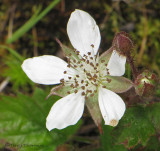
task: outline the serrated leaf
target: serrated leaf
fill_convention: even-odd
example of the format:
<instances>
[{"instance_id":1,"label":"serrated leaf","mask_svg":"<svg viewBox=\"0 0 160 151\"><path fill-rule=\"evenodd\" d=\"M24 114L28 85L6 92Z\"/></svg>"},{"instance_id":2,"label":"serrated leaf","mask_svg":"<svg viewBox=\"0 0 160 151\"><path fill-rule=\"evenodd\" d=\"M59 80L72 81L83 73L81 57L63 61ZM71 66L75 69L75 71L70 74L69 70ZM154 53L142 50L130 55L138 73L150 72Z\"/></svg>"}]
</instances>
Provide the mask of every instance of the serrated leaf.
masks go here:
<instances>
[{"instance_id":1,"label":"serrated leaf","mask_svg":"<svg viewBox=\"0 0 160 151\"><path fill-rule=\"evenodd\" d=\"M102 150L100 151L127 151L127 149L121 144L114 144L113 140L114 141L112 138L112 135L111 134L114 128L110 126L102 124L103 132L103 134L101 136Z\"/></svg>"},{"instance_id":2,"label":"serrated leaf","mask_svg":"<svg viewBox=\"0 0 160 151\"><path fill-rule=\"evenodd\" d=\"M148 107L148 115L150 120L153 124L156 130L159 131L160 131L160 102L155 103L153 104Z\"/></svg>"},{"instance_id":3,"label":"serrated leaf","mask_svg":"<svg viewBox=\"0 0 160 151\"><path fill-rule=\"evenodd\" d=\"M160 149L160 142L156 136L152 136L147 145L143 150L146 151L159 151Z\"/></svg>"},{"instance_id":4,"label":"serrated leaf","mask_svg":"<svg viewBox=\"0 0 160 151\"><path fill-rule=\"evenodd\" d=\"M102 85L106 86L106 88L114 92L118 93L122 93L128 91L133 85L132 81L124 77L110 76L105 76L106 80L102 81Z\"/></svg>"},{"instance_id":5,"label":"serrated leaf","mask_svg":"<svg viewBox=\"0 0 160 151\"><path fill-rule=\"evenodd\" d=\"M47 95L44 91L40 89L36 89L33 95L34 96L29 96L19 93L17 97L5 96L1 96L0 107L0 130L1 136L0 134L0 139L3 139L11 144L22 145L27 143L28 147L23 147L18 150L22 150L29 151L35 150L35 147L30 147L33 146L37 146L40 151L47 150L47 151L51 151L55 150L56 146L65 142L67 139L69 137L76 132L76 131L79 126L79 122L76 126L71 126L62 130L56 130L58 129L52 130L50 133L46 128L45 124L46 122L46 118L52 105L54 104L55 100L59 99L59 96L54 96L51 100L51 98L45 102L45 98Z\"/></svg>"},{"instance_id":6,"label":"serrated leaf","mask_svg":"<svg viewBox=\"0 0 160 151\"><path fill-rule=\"evenodd\" d=\"M10 53L12 55L8 55L7 58L4 59L4 61L7 66L6 70L4 71L3 76L11 78L10 79L10 80L13 84L13 89L15 90L20 87L22 87L27 88L25 87L28 83L29 84L33 86L34 84L35 83L31 82L24 72L21 67L22 61L23 63L24 58L14 50L6 46L0 45L0 49L1 48L7 49Z\"/></svg>"},{"instance_id":7,"label":"serrated leaf","mask_svg":"<svg viewBox=\"0 0 160 151\"><path fill-rule=\"evenodd\" d=\"M111 144L115 146L123 144L126 148L132 148L139 145L140 144L142 144L143 148L145 147L145 149L143 150L149 151L153 151L151 150L146 148L150 145L150 147L148 148L152 148L151 145L152 139L155 134L156 134L156 130L158 133L160 129L160 117L159 119L160 111L160 103L158 102L157 102L147 106L139 106L130 108L126 110L126 112L120 121L117 127L115 128L114 129L107 126L104 127L104 133L102 136L102 145L106 146L105 149L108 150L109 146L109 144ZM106 141L103 145L103 141L107 140L111 143L107 144L107 142ZM153 147L156 150L159 146L155 145L157 146Z\"/></svg>"},{"instance_id":8,"label":"serrated leaf","mask_svg":"<svg viewBox=\"0 0 160 151\"><path fill-rule=\"evenodd\" d=\"M137 107L133 107L127 110L124 116L120 121L120 123L117 128L113 130L113 135L117 136L119 136L114 138L116 143L119 144L123 143L127 148L130 148L135 146L139 143L141 143L144 147L151 136L155 134L155 129L153 125L148 117L148 108L145 108L140 106Z\"/></svg>"}]
</instances>

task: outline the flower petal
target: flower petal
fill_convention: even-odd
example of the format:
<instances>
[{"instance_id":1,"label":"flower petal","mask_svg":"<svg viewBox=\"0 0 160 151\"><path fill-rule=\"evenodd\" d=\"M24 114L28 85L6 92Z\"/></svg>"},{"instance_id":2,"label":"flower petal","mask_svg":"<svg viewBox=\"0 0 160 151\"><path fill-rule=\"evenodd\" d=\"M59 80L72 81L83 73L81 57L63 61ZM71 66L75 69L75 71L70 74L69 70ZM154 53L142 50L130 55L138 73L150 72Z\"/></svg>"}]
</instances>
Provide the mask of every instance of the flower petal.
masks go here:
<instances>
[{"instance_id":1,"label":"flower petal","mask_svg":"<svg viewBox=\"0 0 160 151\"><path fill-rule=\"evenodd\" d=\"M108 63L107 67L109 70L110 75L113 76L120 76L124 75L125 71L125 69L126 57L121 55L119 55L119 53L115 50L113 50L112 54Z\"/></svg>"},{"instance_id":2,"label":"flower petal","mask_svg":"<svg viewBox=\"0 0 160 151\"><path fill-rule=\"evenodd\" d=\"M72 13L67 25L67 32L70 40L74 48L80 51L81 56L83 56L85 53L87 56L87 52L92 52L95 54L97 53L100 43L101 38L99 28L96 24L95 20L86 12L81 10L76 10Z\"/></svg>"},{"instance_id":3,"label":"flower petal","mask_svg":"<svg viewBox=\"0 0 160 151\"><path fill-rule=\"evenodd\" d=\"M76 124L81 117L83 113L84 109L85 98L80 94L83 92L78 92L77 94L73 93L61 99L54 104L51 109L47 118L46 125L46 126L49 131L55 128L60 129L62 129L70 125L72 125Z\"/></svg>"},{"instance_id":4,"label":"flower petal","mask_svg":"<svg viewBox=\"0 0 160 151\"><path fill-rule=\"evenodd\" d=\"M27 75L33 82L41 84L45 84L47 85L60 83L60 79L64 78L64 72L67 68L67 63L61 59L57 57L53 56L45 55L43 56L30 58L23 61L22 68Z\"/></svg>"},{"instance_id":5,"label":"flower petal","mask_svg":"<svg viewBox=\"0 0 160 151\"><path fill-rule=\"evenodd\" d=\"M121 98L115 93L111 91L104 88L100 88L99 91L99 104L101 112L105 122L105 126L106 125L116 126L123 115L125 111L125 104Z\"/></svg>"}]
</instances>

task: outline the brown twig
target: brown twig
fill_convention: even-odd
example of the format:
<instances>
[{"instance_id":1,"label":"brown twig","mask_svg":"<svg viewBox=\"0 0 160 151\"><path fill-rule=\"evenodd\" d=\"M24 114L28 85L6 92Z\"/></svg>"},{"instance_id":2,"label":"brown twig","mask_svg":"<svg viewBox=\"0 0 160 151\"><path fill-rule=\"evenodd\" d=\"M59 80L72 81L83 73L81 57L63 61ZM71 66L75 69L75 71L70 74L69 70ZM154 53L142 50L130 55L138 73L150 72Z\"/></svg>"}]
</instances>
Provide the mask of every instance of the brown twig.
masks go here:
<instances>
[{"instance_id":1,"label":"brown twig","mask_svg":"<svg viewBox=\"0 0 160 151\"><path fill-rule=\"evenodd\" d=\"M38 40L37 35L37 31L35 27L32 29L33 40L33 44L34 46L33 50L34 56L38 56L38 49L37 46L38 42L37 38Z\"/></svg>"},{"instance_id":2,"label":"brown twig","mask_svg":"<svg viewBox=\"0 0 160 151\"><path fill-rule=\"evenodd\" d=\"M0 93L3 91L8 84L10 79L8 76L0 85Z\"/></svg>"},{"instance_id":3,"label":"brown twig","mask_svg":"<svg viewBox=\"0 0 160 151\"><path fill-rule=\"evenodd\" d=\"M147 21L146 10L144 7L143 11L144 10L143 12L144 16L144 27L143 34L144 34L140 48L139 54L138 55L137 64L139 65L141 63L142 57L144 53L147 40L147 36L148 28Z\"/></svg>"}]
</instances>

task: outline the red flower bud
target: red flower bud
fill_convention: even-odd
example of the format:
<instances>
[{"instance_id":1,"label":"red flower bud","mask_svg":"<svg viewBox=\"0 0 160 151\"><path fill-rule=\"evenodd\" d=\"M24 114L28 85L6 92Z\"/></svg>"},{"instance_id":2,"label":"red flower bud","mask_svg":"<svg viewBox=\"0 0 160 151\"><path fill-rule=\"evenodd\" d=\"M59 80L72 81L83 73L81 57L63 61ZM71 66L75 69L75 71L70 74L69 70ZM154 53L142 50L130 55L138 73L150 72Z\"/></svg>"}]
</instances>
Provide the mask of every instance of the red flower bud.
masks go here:
<instances>
[{"instance_id":1,"label":"red flower bud","mask_svg":"<svg viewBox=\"0 0 160 151\"><path fill-rule=\"evenodd\" d=\"M128 33L122 31L122 32L117 33L114 38L112 44L112 46L114 46L116 50L120 52L120 54L127 56L127 53L128 55L133 47L133 43L129 35L130 34L126 34Z\"/></svg>"},{"instance_id":2,"label":"red flower bud","mask_svg":"<svg viewBox=\"0 0 160 151\"><path fill-rule=\"evenodd\" d=\"M139 96L143 96L147 97L153 95L155 89L158 82L158 78L157 78L156 74L149 72L151 71L146 70L145 71L138 75L136 79L134 85L135 83L135 88L136 92Z\"/></svg>"}]
</instances>

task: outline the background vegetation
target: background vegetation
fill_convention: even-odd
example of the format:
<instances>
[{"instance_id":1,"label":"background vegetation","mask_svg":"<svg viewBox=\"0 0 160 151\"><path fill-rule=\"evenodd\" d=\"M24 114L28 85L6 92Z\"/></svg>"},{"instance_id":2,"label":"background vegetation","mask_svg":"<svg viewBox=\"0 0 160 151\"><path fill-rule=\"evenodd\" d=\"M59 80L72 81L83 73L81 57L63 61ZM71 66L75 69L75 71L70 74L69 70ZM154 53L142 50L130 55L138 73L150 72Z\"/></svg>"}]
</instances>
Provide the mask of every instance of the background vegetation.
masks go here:
<instances>
[{"instance_id":1,"label":"background vegetation","mask_svg":"<svg viewBox=\"0 0 160 151\"><path fill-rule=\"evenodd\" d=\"M100 28L102 39L100 49L100 53L107 50L111 46L115 33L122 31L128 32L131 36L134 42L134 49L132 55L140 72L147 69L155 73L160 76L160 0L95 0L44 0L32 1L34 0L0 0L0 146L1 150L12 151L30 151L34 150L43 151L74 151L130 151L156 151L160 150L160 88L158 84L155 94L150 97L143 97L133 96L133 90L121 95L127 106L126 112L116 129L109 126L103 126L104 135L100 135L98 130L86 109L83 117L75 126L71 126L62 130L53 130L49 133L45 126L46 117L53 103L60 98L57 96L52 96L45 102L45 98L49 93L52 86L47 86L37 85L31 82L24 73L21 68L22 61L27 58L46 54L59 56L64 59L61 49L55 40L56 37L61 40L63 44L71 47L67 34L66 29L67 22L72 11L76 9L81 9L86 11L92 15L95 19ZM127 70L125 76L132 79L130 68L126 65Z\"/></svg>"}]
</instances>

